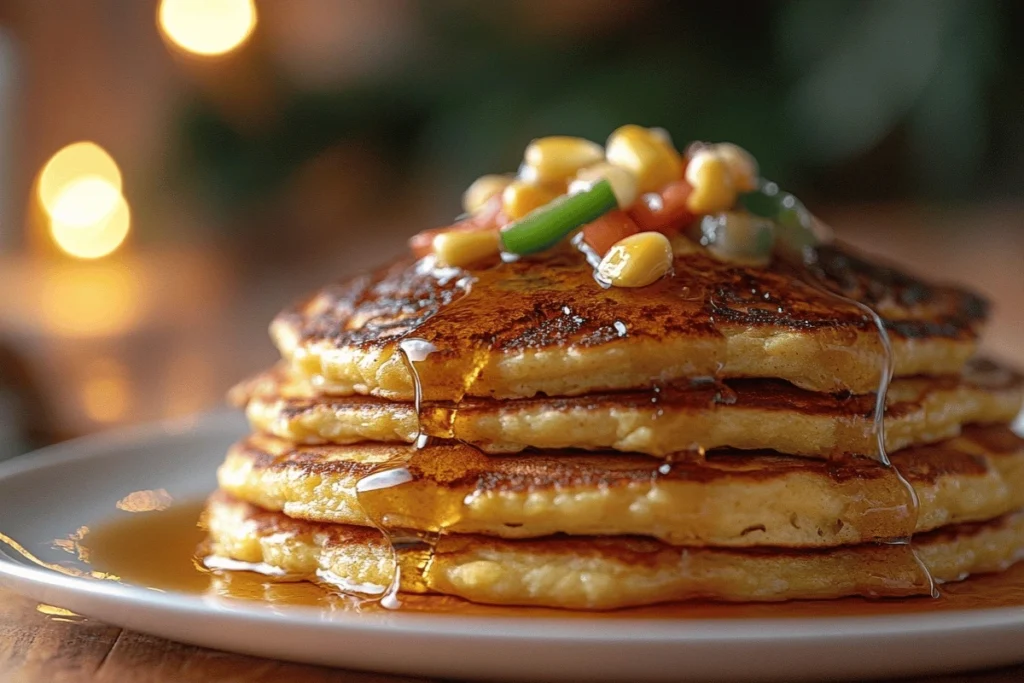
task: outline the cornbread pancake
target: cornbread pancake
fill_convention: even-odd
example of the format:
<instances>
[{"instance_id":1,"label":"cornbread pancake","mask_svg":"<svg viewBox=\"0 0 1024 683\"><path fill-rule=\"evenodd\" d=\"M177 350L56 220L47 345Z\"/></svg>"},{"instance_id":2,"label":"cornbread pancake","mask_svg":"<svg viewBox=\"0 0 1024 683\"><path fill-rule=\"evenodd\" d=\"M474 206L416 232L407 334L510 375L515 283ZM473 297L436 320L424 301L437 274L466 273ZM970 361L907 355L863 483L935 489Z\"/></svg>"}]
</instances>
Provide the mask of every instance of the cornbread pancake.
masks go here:
<instances>
[{"instance_id":1,"label":"cornbread pancake","mask_svg":"<svg viewBox=\"0 0 1024 683\"><path fill-rule=\"evenodd\" d=\"M810 392L778 380L734 380L668 384L653 391L592 394L580 397L518 399L514 400L468 399L460 403L425 403L418 416L414 405L368 396L335 397L323 394L279 367L237 387L232 400L244 406L253 429L301 444L377 442L414 442L421 431L429 436L464 441L490 453L512 453L528 447L546 449L611 449L660 456L698 448L770 449L789 454L822 457L852 454L878 456L878 443L874 430L874 395L835 395ZM885 424L886 447L889 453L913 444L931 443L957 435L963 424L1009 422L1021 409L1024 382L1019 374L986 360L972 360L958 377L918 377L897 379L889 386Z\"/></svg>"},{"instance_id":2,"label":"cornbread pancake","mask_svg":"<svg viewBox=\"0 0 1024 683\"><path fill-rule=\"evenodd\" d=\"M1004 427L969 427L962 436L936 445L907 449L893 455L893 463L916 490L921 506L916 516L909 491L893 469L867 458L827 461L790 457L762 451L729 451L668 463L637 455L555 451L524 456L485 455L471 446L452 442L417 450L411 446L368 443L349 446L297 446L274 437L254 436L233 446L218 473L219 487L238 498L299 519L369 526L380 518L364 513L365 501L356 495L359 483L404 467L410 482L373 492L373 508L386 510L388 527L490 535L506 538L528 538L560 533L576 535L646 535L677 545L735 547L823 547L900 538L953 523L988 519L1024 506L1024 441Z\"/></svg>"},{"instance_id":3,"label":"cornbread pancake","mask_svg":"<svg viewBox=\"0 0 1024 683\"><path fill-rule=\"evenodd\" d=\"M557 252L477 271L436 267L432 257L401 260L378 271L329 286L275 319L270 333L294 371L334 393L370 394L397 400L413 401L416 384L401 352L402 341L416 340L419 349L435 349L415 365L426 400L455 400L464 396L504 398L577 395L597 391L643 388L680 379L713 376L723 378L762 377L783 379L813 391L867 393L877 390L887 357L871 311L849 299L874 307L889 333L896 376L957 374L972 355L988 306L979 296L951 287L934 285L871 262L838 245L820 246L815 267L798 270L780 259L765 268L720 261L693 243L677 248L673 275L644 288L600 288L594 283L592 268L578 256Z\"/></svg>"},{"instance_id":4,"label":"cornbread pancake","mask_svg":"<svg viewBox=\"0 0 1024 683\"><path fill-rule=\"evenodd\" d=\"M928 576L909 545L865 545L813 551L749 549L681 548L639 537L555 537L513 541L481 536L442 535L431 553L421 548L396 548L400 591L449 594L480 603L558 607L577 609L609 609L687 599L707 599L723 601L777 601L791 599L825 599L856 595L883 597L927 595L932 591ZM251 563L265 563L295 578L306 578L344 589L382 594L395 578L392 545L372 528L309 522L270 512L218 492L209 502L206 513L213 556ZM1024 515L1018 513L980 524L951 527L915 538L914 547L936 581L956 581L974 573L1001 571L1024 555Z\"/></svg>"}]
</instances>

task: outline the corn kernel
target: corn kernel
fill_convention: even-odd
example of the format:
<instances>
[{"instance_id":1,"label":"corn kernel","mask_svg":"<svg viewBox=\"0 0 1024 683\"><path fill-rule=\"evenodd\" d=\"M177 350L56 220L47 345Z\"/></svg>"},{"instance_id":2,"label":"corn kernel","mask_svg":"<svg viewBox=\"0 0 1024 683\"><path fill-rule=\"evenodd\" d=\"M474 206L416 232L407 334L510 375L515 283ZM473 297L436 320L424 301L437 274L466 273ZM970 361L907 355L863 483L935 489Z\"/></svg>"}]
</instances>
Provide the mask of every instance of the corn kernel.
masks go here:
<instances>
[{"instance_id":1,"label":"corn kernel","mask_svg":"<svg viewBox=\"0 0 1024 683\"><path fill-rule=\"evenodd\" d=\"M678 152L667 143L664 138L648 129L634 125L626 125L614 131L607 141L606 159L611 163L626 168L637 177L638 194L657 191L669 183L680 179L683 175L683 164Z\"/></svg>"},{"instance_id":2,"label":"corn kernel","mask_svg":"<svg viewBox=\"0 0 1024 683\"><path fill-rule=\"evenodd\" d=\"M490 199L499 194L507 187L512 180L512 176L504 175L489 174L480 177L474 181L464 193L462 197L462 206L465 213L475 214L485 206Z\"/></svg>"},{"instance_id":3,"label":"corn kernel","mask_svg":"<svg viewBox=\"0 0 1024 683\"><path fill-rule=\"evenodd\" d=\"M619 287L644 287L657 281L671 270L673 258L672 246L667 236L657 232L642 232L625 238L614 244L601 261L597 269L597 277L601 282Z\"/></svg>"},{"instance_id":4,"label":"corn kernel","mask_svg":"<svg viewBox=\"0 0 1024 683\"><path fill-rule=\"evenodd\" d=\"M564 193L561 187L548 185L541 185L515 180L505 187L502 194L502 206L504 214L511 220L518 220L534 210L548 203L560 195Z\"/></svg>"},{"instance_id":5,"label":"corn kernel","mask_svg":"<svg viewBox=\"0 0 1024 683\"><path fill-rule=\"evenodd\" d=\"M616 166L607 162L600 162L582 169L577 173L576 178L569 186L569 192L584 191L600 180L607 180L610 185L615 196L619 209L626 209L634 204L638 195L636 177L628 170L620 166Z\"/></svg>"},{"instance_id":6,"label":"corn kernel","mask_svg":"<svg viewBox=\"0 0 1024 683\"><path fill-rule=\"evenodd\" d=\"M691 212L698 215L714 213L727 210L733 207L737 199L737 193L727 161L712 149L705 148L696 152L690 160L686 170L686 179L694 188L687 199L687 206Z\"/></svg>"},{"instance_id":7,"label":"corn kernel","mask_svg":"<svg viewBox=\"0 0 1024 683\"><path fill-rule=\"evenodd\" d=\"M497 230L451 230L437 234L433 240L432 247L439 265L458 267L466 267L490 257L497 255L500 251L499 236Z\"/></svg>"},{"instance_id":8,"label":"corn kernel","mask_svg":"<svg viewBox=\"0 0 1024 683\"><path fill-rule=\"evenodd\" d=\"M759 170L757 162L751 154L741 147L732 143L720 143L713 146L713 151L722 157L729 168L733 183L738 192L752 192L758 188L759 180Z\"/></svg>"},{"instance_id":9,"label":"corn kernel","mask_svg":"<svg viewBox=\"0 0 1024 683\"><path fill-rule=\"evenodd\" d=\"M522 172L524 178L536 183L564 182L575 174L580 169L604 159L604 150L600 145L584 138L565 136L551 136L534 140L527 146L524 156L525 167Z\"/></svg>"}]
</instances>

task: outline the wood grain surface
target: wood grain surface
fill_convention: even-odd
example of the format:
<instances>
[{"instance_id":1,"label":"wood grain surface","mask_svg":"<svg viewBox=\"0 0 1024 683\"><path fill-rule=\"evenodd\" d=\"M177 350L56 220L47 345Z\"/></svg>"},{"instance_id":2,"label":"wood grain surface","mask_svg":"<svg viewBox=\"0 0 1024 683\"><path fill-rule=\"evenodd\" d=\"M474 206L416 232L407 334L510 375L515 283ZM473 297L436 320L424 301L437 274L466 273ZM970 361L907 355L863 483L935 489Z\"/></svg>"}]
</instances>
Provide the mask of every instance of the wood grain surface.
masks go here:
<instances>
[{"instance_id":1,"label":"wood grain surface","mask_svg":"<svg viewBox=\"0 0 1024 683\"><path fill-rule=\"evenodd\" d=\"M0 589L0 683L282 683L294 681L305 683L397 683L428 680L349 671L281 662L185 645L104 624L90 619L76 620L56 619L37 612L36 603ZM951 683L961 681L972 683L1019 683L1024 680L1024 665L996 670L921 679L911 679L909 683Z\"/></svg>"}]
</instances>

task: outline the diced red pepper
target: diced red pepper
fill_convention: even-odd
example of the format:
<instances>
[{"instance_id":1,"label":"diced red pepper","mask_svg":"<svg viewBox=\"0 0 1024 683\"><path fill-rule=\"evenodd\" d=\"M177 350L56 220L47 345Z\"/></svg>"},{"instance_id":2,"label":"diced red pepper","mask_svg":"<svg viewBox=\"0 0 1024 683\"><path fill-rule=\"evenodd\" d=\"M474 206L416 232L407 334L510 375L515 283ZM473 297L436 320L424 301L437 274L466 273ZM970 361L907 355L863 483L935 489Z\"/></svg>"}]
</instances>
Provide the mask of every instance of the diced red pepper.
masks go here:
<instances>
[{"instance_id":1,"label":"diced red pepper","mask_svg":"<svg viewBox=\"0 0 1024 683\"><path fill-rule=\"evenodd\" d=\"M605 214L583 227L582 232L584 241L600 256L604 256L613 245L624 238L640 232L637 223L624 212L620 210L614 210Z\"/></svg>"},{"instance_id":2,"label":"diced red pepper","mask_svg":"<svg viewBox=\"0 0 1024 683\"><path fill-rule=\"evenodd\" d=\"M641 231L656 231L670 236L687 227L696 218L687 207L686 201L693 189L685 180L679 180L665 186L657 195L660 201L649 201L647 195L640 197L629 213Z\"/></svg>"}]
</instances>

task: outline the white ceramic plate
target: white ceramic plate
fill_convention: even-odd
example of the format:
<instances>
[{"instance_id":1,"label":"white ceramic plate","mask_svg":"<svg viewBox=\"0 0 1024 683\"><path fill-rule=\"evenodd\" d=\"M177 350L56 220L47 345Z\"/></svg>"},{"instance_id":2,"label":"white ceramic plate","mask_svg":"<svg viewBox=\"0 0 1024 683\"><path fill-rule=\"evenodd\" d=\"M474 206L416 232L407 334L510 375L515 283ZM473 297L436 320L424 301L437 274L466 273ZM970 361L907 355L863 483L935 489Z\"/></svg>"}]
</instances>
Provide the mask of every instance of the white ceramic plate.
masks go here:
<instances>
[{"instance_id":1,"label":"white ceramic plate","mask_svg":"<svg viewBox=\"0 0 1024 683\"><path fill-rule=\"evenodd\" d=\"M541 619L415 614L356 614L162 592L111 582L72 577L31 564L0 544L0 583L32 598L117 625L184 642L268 657L411 675L490 679L634 680L788 680L923 674L997 666L1024 660L1024 609L1014 608L881 617L799 618L745 620ZM0 465L0 531L50 562L61 559L51 544L78 528L111 518L115 502L134 490L165 488L178 500L196 499L214 488L214 471L229 444L246 430L240 416L221 414L78 440Z\"/></svg>"}]
</instances>

